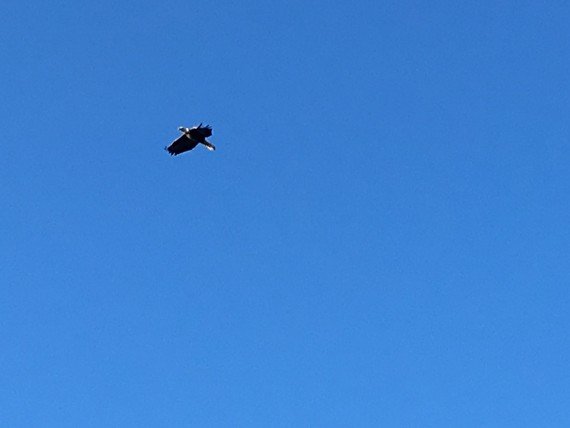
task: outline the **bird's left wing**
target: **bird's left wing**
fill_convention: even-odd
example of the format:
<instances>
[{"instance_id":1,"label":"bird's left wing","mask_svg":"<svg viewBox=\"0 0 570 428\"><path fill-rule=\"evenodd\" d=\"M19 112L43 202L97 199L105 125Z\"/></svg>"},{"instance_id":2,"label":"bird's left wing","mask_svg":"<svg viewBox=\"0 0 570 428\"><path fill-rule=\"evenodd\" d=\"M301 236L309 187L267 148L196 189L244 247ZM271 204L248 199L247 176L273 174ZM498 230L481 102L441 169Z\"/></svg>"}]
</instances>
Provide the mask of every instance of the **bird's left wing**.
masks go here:
<instances>
[{"instance_id":1,"label":"bird's left wing","mask_svg":"<svg viewBox=\"0 0 570 428\"><path fill-rule=\"evenodd\" d=\"M194 128L194 131L198 133L205 138L211 136L212 134L212 128L208 125L204 127L200 124L198 127Z\"/></svg>"}]
</instances>

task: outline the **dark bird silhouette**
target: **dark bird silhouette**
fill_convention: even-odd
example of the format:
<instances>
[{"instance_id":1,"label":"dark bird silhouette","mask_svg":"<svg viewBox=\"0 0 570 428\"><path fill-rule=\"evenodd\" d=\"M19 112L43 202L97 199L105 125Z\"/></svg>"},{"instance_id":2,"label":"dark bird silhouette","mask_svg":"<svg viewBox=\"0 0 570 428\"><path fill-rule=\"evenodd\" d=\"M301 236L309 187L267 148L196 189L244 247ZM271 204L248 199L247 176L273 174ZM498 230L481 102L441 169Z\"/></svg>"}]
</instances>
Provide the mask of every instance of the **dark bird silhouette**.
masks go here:
<instances>
[{"instance_id":1,"label":"dark bird silhouette","mask_svg":"<svg viewBox=\"0 0 570 428\"><path fill-rule=\"evenodd\" d=\"M212 129L209 125L203 126L201 122L198 126L191 128L180 127L178 128L183 134L169 145L165 148L170 154L175 156L184 152L191 150L199 144L203 144L211 151L215 150L215 146L205 139L212 135Z\"/></svg>"}]
</instances>

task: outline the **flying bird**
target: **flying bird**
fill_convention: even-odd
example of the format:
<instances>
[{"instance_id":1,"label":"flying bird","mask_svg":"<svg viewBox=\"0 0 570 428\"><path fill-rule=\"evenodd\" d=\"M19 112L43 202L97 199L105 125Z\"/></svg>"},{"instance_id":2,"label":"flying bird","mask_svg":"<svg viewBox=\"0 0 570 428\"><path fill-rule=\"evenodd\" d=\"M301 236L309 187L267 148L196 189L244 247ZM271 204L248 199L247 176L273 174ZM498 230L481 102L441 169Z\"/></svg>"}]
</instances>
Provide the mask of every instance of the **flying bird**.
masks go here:
<instances>
[{"instance_id":1,"label":"flying bird","mask_svg":"<svg viewBox=\"0 0 570 428\"><path fill-rule=\"evenodd\" d=\"M170 154L175 156L177 155L191 150L199 144L205 145L207 149L212 151L215 150L215 146L205 139L212 135L212 129L209 125L203 126L201 122L200 125L190 128L181 127L177 128L182 132L182 135L165 148Z\"/></svg>"}]
</instances>

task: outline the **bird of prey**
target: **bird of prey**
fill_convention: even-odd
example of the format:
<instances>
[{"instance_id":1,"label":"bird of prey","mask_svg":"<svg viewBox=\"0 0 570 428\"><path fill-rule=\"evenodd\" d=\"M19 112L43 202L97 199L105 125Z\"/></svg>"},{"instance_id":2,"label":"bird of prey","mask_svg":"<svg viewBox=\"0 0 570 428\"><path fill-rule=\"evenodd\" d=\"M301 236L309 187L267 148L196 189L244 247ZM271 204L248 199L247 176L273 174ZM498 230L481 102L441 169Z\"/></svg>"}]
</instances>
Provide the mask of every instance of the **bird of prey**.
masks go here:
<instances>
[{"instance_id":1,"label":"bird of prey","mask_svg":"<svg viewBox=\"0 0 570 428\"><path fill-rule=\"evenodd\" d=\"M201 122L200 125L190 128L181 127L177 128L182 132L182 135L165 148L170 154L175 156L184 152L191 150L199 144L205 145L207 149L212 151L215 150L215 146L205 139L212 135L212 129L209 125L203 126Z\"/></svg>"}]
</instances>

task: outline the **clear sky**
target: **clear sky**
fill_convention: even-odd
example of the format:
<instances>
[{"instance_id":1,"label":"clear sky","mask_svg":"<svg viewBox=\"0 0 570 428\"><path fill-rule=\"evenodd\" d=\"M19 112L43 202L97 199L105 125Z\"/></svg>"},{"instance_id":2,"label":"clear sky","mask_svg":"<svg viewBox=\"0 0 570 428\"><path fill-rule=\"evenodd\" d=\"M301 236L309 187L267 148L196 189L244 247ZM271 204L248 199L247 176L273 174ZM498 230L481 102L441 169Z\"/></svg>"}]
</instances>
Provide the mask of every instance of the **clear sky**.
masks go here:
<instances>
[{"instance_id":1,"label":"clear sky","mask_svg":"<svg viewBox=\"0 0 570 428\"><path fill-rule=\"evenodd\" d=\"M246 1L78 1L4 0L0 17L0 190L0 427L570 427L570 121L570 6L567 1ZM179 135L178 126L213 125L215 153L199 147L174 159L162 149Z\"/></svg>"}]
</instances>

